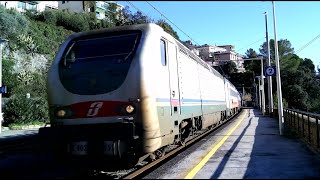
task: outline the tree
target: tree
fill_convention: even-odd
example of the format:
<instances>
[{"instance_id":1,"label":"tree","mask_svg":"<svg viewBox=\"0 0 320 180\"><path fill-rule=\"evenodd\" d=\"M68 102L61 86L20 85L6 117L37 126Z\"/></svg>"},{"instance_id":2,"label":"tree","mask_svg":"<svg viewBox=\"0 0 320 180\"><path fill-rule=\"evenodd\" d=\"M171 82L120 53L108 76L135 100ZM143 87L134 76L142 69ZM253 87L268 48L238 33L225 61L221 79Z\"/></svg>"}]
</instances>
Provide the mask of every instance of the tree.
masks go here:
<instances>
[{"instance_id":1,"label":"tree","mask_svg":"<svg viewBox=\"0 0 320 180\"><path fill-rule=\"evenodd\" d=\"M168 33L181 42L181 41L176 31L174 31L172 27L171 28L170 24L168 24L165 20L161 19L157 21L156 24L163 28L165 32L166 32Z\"/></svg>"},{"instance_id":2,"label":"tree","mask_svg":"<svg viewBox=\"0 0 320 180\"><path fill-rule=\"evenodd\" d=\"M261 61L257 60L245 60L244 63L244 68L249 72L253 72L255 74L261 74ZM258 55L255 50L254 50L251 48L247 50L245 54L247 56L243 59L247 59L256 58L258 57Z\"/></svg>"},{"instance_id":3,"label":"tree","mask_svg":"<svg viewBox=\"0 0 320 180\"><path fill-rule=\"evenodd\" d=\"M285 55L281 58L280 65L280 70L283 71L296 71L303 60L303 59L298 56L295 54L287 54L289 55Z\"/></svg>"},{"instance_id":4,"label":"tree","mask_svg":"<svg viewBox=\"0 0 320 180\"><path fill-rule=\"evenodd\" d=\"M117 22L116 21L116 26L130 25L131 24L132 14L128 6L124 6L126 7L120 10L120 16Z\"/></svg>"},{"instance_id":5,"label":"tree","mask_svg":"<svg viewBox=\"0 0 320 180\"><path fill-rule=\"evenodd\" d=\"M149 23L153 21L147 16L143 15L141 11L137 11L132 17L132 20L133 24L140 24Z\"/></svg>"},{"instance_id":6,"label":"tree","mask_svg":"<svg viewBox=\"0 0 320 180\"><path fill-rule=\"evenodd\" d=\"M3 84L7 86L8 92L7 94L4 94L1 96L8 97L11 95L12 95L12 89L16 86L18 85L17 76L16 72L15 74L14 71L14 64L15 64L13 59L9 58L3 58L2 65L3 74L2 76L3 80Z\"/></svg>"},{"instance_id":7,"label":"tree","mask_svg":"<svg viewBox=\"0 0 320 180\"><path fill-rule=\"evenodd\" d=\"M114 26L115 26L118 21L119 17L119 12L117 12L117 4L115 3L108 3L108 6L105 8L107 9L106 14L106 20L111 24Z\"/></svg>"},{"instance_id":8,"label":"tree","mask_svg":"<svg viewBox=\"0 0 320 180\"><path fill-rule=\"evenodd\" d=\"M282 39L278 41L278 45L279 59L281 60L283 56L291 54L294 52L294 48L291 47L291 44L289 40L285 39ZM270 57L274 62L275 58L275 53L274 49L275 49L274 39L270 39L269 43L270 45ZM262 56L267 57L267 45L265 41L260 47L259 51Z\"/></svg>"},{"instance_id":9,"label":"tree","mask_svg":"<svg viewBox=\"0 0 320 180\"><path fill-rule=\"evenodd\" d=\"M95 12L96 10L96 5L95 1L82 1L83 3L83 9L84 11Z\"/></svg>"},{"instance_id":10,"label":"tree","mask_svg":"<svg viewBox=\"0 0 320 180\"><path fill-rule=\"evenodd\" d=\"M310 69L310 71L314 73L315 71L315 66L312 61L311 59L305 58L302 62L302 64L301 65L309 69Z\"/></svg>"},{"instance_id":11,"label":"tree","mask_svg":"<svg viewBox=\"0 0 320 180\"><path fill-rule=\"evenodd\" d=\"M232 76L230 75L237 72L237 70L235 62L231 61L230 60L230 64L229 62L219 66L215 66L214 68L221 74L227 77L228 78L229 78Z\"/></svg>"}]
</instances>

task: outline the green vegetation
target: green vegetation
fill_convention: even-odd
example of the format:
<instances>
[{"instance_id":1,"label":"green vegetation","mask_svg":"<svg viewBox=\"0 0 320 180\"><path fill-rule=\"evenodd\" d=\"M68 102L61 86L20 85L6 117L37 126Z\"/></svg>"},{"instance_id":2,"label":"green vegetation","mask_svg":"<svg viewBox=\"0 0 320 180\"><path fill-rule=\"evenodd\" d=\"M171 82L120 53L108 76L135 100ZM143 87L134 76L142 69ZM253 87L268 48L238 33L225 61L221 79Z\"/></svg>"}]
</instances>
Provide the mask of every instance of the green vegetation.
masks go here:
<instances>
[{"instance_id":1,"label":"green vegetation","mask_svg":"<svg viewBox=\"0 0 320 180\"><path fill-rule=\"evenodd\" d=\"M96 19L95 13L74 13L64 12L60 10L47 10L43 12L32 11L28 10L22 14L13 9L6 9L0 4L0 29L1 37L10 40L3 53L3 84L8 87L8 93L1 95L6 98L4 108L3 106L4 118L3 125L11 127L21 125L40 124L48 122L49 117L48 110L46 87L46 82L47 72L58 50L61 43L70 35L76 32L86 31L96 29L135 24L154 22L149 17L145 16L140 12L132 13L127 6L121 13L116 13L116 5L112 4L107 7L108 11L105 19L100 20ZM167 22L160 20L156 23L165 28L167 32L178 38L177 34ZM95 9L95 3L86 0L85 7ZM41 60L42 67L33 67L33 63ZM41 57L45 57L46 61L44 63ZM123 16L119 16L122 12ZM30 93L30 97L26 96Z\"/></svg>"},{"instance_id":2,"label":"green vegetation","mask_svg":"<svg viewBox=\"0 0 320 180\"><path fill-rule=\"evenodd\" d=\"M98 20L94 13L71 13L58 10L50 10L42 12L28 11L22 15L14 10L9 10L0 5L0 32L2 37L10 40L3 53L3 84L8 86L8 94L1 95L7 99L3 109L4 115L4 120L3 125L13 127L21 124L26 125L37 123L42 124L48 122L48 111L46 87L46 83L47 71L55 56L61 43L70 35L76 32L112 27L153 22L157 24L174 37L181 42L177 33L168 23L161 19L156 21L144 15L139 11L132 13L127 6L120 13L116 11L116 6L112 5L108 6L108 12L105 19ZM286 107L320 113L320 84L315 75L314 69L314 65L311 59L303 59L296 55L289 40L279 40L279 51L281 67L282 86L284 107ZM245 67L248 72L240 74L235 72L235 64L227 64L218 69L224 71L231 81L236 87L247 86L251 86L255 76L261 74L260 61L245 61ZM251 49L247 49L246 58L253 58L261 55L266 57L266 42L259 48L260 54ZM273 77L273 86L274 106L277 107L276 102L276 81ZM274 64L274 40L270 39L272 63ZM85 7L95 9L95 3L86 1ZM42 65L35 67L32 64L37 62ZM251 95L247 93L247 99L251 99ZM26 96L30 93L30 97Z\"/></svg>"},{"instance_id":3,"label":"green vegetation","mask_svg":"<svg viewBox=\"0 0 320 180\"><path fill-rule=\"evenodd\" d=\"M279 51L280 70L281 76L282 86L281 86L283 98L284 107L308 111L315 113L320 113L320 86L319 79L317 79L315 72L315 67L311 59L301 59L298 55L294 54L294 49L291 45L290 41L286 39L282 39L278 41ZM252 74L253 77L261 74L261 66L260 61L245 61L245 67L248 72ZM272 82L273 90L273 94L274 108L277 108L277 89L276 80L274 76ZM271 64L275 65L274 41L272 38L269 42L270 44L270 50ZM259 54L252 49L248 49L246 54L246 58L253 58L258 57ZM266 42L261 45L259 50L261 55L266 58L267 52L267 46ZM267 91L265 91L265 97L268 98ZM266 66L266 62L264 60L264 66ZM264 88L267 89L267 83Z\"/></svg>"}]
</instances>

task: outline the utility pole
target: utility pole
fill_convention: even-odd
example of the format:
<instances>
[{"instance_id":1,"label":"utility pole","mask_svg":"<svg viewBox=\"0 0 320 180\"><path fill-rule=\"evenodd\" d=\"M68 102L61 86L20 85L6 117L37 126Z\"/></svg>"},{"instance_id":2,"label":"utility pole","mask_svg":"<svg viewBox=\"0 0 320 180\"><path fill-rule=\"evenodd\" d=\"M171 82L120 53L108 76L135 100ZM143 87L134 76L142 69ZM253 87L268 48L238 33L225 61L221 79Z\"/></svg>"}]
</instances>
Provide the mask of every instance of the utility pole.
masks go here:
<instances>
[{"instance_id":1,"label":"utility pole","mask_svg":"<svg viewBox=\"0 0 320 180\"><path fill-rule=\"evenodd\" d=\"M264 77L263 73L264 75L263 71L264 67L263 69L263 57L261 57L261 94L262 104L261 109L262 107L261 111L262 109L262 114L265 115L265 98L264 83Z\"/></svg>"},{"instance_id":2,"label":"utility pole","mask_svg":"<svg viewBox=\"0 0 320 180\"><path fill-rule=\"evenodd\" d=\"M280 69L279 57L278 48L277 38L276 31L276 25L275 10L274 1L272 1L273 8L273 12L274 30L274 35L275 49L275 53L276 69L276 73L277 87L278 105L279 124L279 126L280 135L283 135L283 127L284 123L283 112L282 95L281 86Z\"/></svg>"},{"instance_id":3,"label":"utility pole","mask_svg":"<svg viewBox=\"0 0 320 180\"><path fill-rule=\"evenodd\" d=\"M268 92L269 108L269 114L270 116L273 112L273 105L272 88L272 76L267 76L268 88ZM265 14L266 33L267 52L267 66L271 66L270 53L270 45L268 35L268 23L267 12L263 13Z\"/></svg>"},{"instance_id":4,"label":"utility pole","mask_svg":"<svg viewBox=\"0 0 320 180\"><path fill-rule=\"evenodd\" d=\"M2 39L0 36L0 87L2 87L2 43L7 42L9 41L5 39ZM3 119L2 106L2 93L0 93L0 132L1 134L2 124Z\"/></svg>"}]
</instances>

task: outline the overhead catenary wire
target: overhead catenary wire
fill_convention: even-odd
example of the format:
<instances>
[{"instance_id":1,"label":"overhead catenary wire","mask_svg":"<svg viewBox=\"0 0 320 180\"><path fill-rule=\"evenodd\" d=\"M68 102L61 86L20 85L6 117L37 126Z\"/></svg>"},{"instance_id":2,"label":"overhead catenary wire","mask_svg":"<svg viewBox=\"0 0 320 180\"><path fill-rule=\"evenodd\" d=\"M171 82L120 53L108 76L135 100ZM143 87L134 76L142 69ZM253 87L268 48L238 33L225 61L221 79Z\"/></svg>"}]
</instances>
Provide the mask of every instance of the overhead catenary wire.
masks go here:
<instances>
[{"instance_id":1,"label":"overhead catenary wire","mask_svg":"<svg viewBox=\"0 0 320 180\"><path fill-rule=\"evenodd\" d=\"M320 34L315 37L310 41L303 46L294 53L296 54L300 52L310 45L312 43L317 39L320 37Z\"/></svg>"},{"instance_id":2,"label":"overhead catenary wire","mask_svg":"<svg viewBox=\"0 0 320 180\"><path fill-rule=\"evenodd\" d=\"M266 38L264 37L260 39L248 45L247 45L244 47L236 51L238 51L238 52L256 43Z\"/></svg>"},{"instance_id":3,"label":"overhead catenary wire","mask_svg":"<svg viewBox=\"0 0 320 180\"><path fill-rule=\"evenodd\" d=\"M187 34L176 25L168 18L155 7L147 1L146 1L149 5L155 9L159 14L162 14L160 15L166 19L177 28L189 38L190 38L190 40L194 42L196 45L201 45L194 40Z\"/></svg>"}]
</instances>

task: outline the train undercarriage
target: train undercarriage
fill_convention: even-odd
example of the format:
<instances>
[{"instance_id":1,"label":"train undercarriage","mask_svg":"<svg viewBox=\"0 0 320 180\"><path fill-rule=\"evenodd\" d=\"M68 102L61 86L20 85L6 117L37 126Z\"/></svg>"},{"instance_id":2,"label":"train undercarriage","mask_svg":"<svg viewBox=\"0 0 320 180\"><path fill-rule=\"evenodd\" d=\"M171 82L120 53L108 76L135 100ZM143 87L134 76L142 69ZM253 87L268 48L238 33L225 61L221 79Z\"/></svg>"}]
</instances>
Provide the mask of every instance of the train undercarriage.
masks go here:
<instances>
[{"instance_id":1,"label":"train undercarriage","mask_svg":"<svg viewBox=\"0 0 320 180\"><path fill-rule=\"evenodd\" d=\"M162 147L152 153L144 154L138 152L142 152L140 148L142 143L141 140L135 131L135 125L132 123L122 123L110 125L111 124L76 126L67 126L41 128L39 131L41 146L43 150L53 152L58 160L68 161L72 160L79 161L86 161L87 164L95 165L99 166L107 162L116 162L120 165L133 166L147 159L153 161L162 157L167 153L179 146L184 146L186 142L192 139L202 131L200 130L211 129L222 123L228 118L226 111L225 111L220 114L221 119L215 123L203 129L203 117L201 116L195 117L181 121L179 128L179 134L175 136L174 143ZM234 109L231 114L236 114L239 109ZM120 132L119 129L123 129Z\"/></svg>"}]
</instances>

